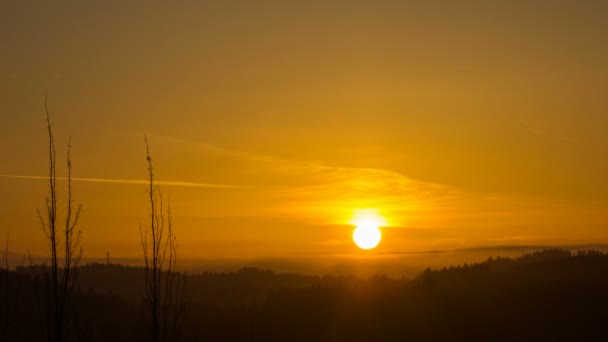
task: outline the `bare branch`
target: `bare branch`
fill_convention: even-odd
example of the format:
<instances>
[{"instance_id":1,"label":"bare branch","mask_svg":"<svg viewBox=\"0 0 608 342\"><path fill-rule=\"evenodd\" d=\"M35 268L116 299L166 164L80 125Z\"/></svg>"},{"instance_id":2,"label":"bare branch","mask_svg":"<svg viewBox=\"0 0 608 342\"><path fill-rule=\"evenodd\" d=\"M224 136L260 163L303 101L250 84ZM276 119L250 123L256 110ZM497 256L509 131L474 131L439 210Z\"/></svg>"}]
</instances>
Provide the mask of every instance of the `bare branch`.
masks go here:
<instances>
[{"instance_id":1,"label":"bare branch","mask_svg":"<svg viewBox=\"0 0 608 342\"><path fill-rule=\"evenodd\" d=\"M46 93L44 106L46 117L46 125L48 137L48 189L49 193L45 201L46 213L44 218L40 210L36 212L50 247L50 268L45 268L44 278L46 290L45 292L47 307L46 327L47 339L60 342L66 339L65 330L71 298L75 285L77 267L82 257L81 236L81 231L75 232L83 207L79 204L74 212L72 194L72 181L71 138L67 145L66 161L67 169L67 196L65 224L62 234L57 233L58 206L56 182L56 151L54 137ZM63 263L63 269L60 270L60 259ZM63 246L63 252L59 251L59 246Z\"/></svg>"},{"instance_id":2,"label":"bare branch","mask_svg":"<svg viewBox=\"0 0 608 342\"><path fill-rule=\"evenodd\" d=\"M149 305L151 320L151 333L152 341L174 341L176 337L176 326L183 298L183 282L176 271L175 237L173 233L170 203L166 209L166 216L163 196L159 186L154 183L154 169L148 140L145 136L146 152L146 158L149 184L147 190L149 205L149 222L145 228L140 224L140 241L144 257L145 273L145 287L146 301Z\"/></svg>"}]
</instances>

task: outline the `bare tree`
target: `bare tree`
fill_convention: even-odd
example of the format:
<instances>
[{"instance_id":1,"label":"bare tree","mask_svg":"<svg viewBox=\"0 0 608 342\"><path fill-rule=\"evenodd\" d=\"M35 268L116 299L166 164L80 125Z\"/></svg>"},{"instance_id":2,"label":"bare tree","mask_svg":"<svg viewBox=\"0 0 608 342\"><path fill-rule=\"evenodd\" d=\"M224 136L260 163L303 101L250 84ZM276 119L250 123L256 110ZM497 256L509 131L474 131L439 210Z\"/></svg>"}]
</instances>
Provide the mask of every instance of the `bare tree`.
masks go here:
<instances>
[{"instance_id":1,"label":"bare tree","mask_svg":"<svg viewBox=\"0 0 608 342\"><path fill-rule=\"evenodd\" d=\"M166 218L163 205L163 197L159 186L154 181L154 170L148 142L146 137L146 159L148 166L148 181L149 221L145 228L140 225L140 235L145 265L145 299L150 312L152 341L156 342L173 341L177 340L177 329L183 305L183 296L185 285L185 277L176 272L176 253L175 236L173 231L171 210L170 205L167 206Z\"/></svg>"},{"instance_id":2,"label":"bare tree","mask_svg":"<svg viewBox=\"0 0 608 342\"><path fill-rule=\"evenodd\" d=\"M45 108L48 138L49 176L48 180L49 192L45 202L46 210L44 216L39 209L37 213L50 248L50 267L45 267L45 296L47 312L46 317L46 335L48 341L59 342L66 340L65 329L72 295L75 285L77 267L82 257L81 239L81 231L76 229L81 213L81 205L74 207L72 197L72 184L71 173L72 169L71 156L71 142L67 144L67 199L64 225L62 231L58 216L58 202L56 180L56 153L54 137L46 96L45 97Z\"/></svg>"}]
</instances>

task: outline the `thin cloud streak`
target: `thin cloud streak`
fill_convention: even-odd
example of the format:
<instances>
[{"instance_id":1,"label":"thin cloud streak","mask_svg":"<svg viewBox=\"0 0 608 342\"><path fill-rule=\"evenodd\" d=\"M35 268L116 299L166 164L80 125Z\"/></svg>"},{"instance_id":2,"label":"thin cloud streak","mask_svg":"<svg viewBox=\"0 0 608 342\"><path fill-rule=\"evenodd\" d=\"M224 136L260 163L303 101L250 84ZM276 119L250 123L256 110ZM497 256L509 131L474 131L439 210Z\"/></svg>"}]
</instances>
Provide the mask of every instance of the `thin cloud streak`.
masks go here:
<instances>
[{"instance_id":1,"label":"thin cloud streak","mask_svg":"<svg viewBox=\"0 0 608 342\"><path fill-rule=\"evenodd\" d=\"M234 189L256 189L259 187L251 186L204 183L194 182L170 181L156 181L155 184L166 186L189 187L211 188ZM99 183L128 184L135 185L143 185L150 184L148 180L113 179L95 178L76 178L72 177L72 181L94 182ZM28 179L45 180L49 177L41 176L15 175L0 175L0 177L22 179ZM64 177L57 177L58 180L68 180Z\"/></svg>"},{"instance_id":2,"label":"thin cloud streak","mask_svg":"<svg viewBox=\"0 0 608 342\"><path fill-rule=\"evenodd\" d=\"M597 243L595 244L591 243L591 244L553 244L513 245L482 245L464 248L444 249L415 250L411 251L392 251L377 253L379 255L407 255L430 254L441 254L448 253L469 252L522 252L557 249L574 250L599 250L603 251L608 250L608 244Z\"/></svg>"}]
</instances>

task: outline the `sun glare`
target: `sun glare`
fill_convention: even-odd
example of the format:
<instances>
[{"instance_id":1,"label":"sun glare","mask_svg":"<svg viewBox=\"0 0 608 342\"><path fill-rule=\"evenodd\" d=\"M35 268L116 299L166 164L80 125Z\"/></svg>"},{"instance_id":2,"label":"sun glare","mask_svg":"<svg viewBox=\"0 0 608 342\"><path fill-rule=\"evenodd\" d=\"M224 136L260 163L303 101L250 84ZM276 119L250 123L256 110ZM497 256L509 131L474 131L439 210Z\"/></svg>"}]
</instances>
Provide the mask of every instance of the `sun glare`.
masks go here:
<instances>
[{"instance_id":1,"label":"sun glare","mask_svg":"<svg viewBox=\"0 0 608 342\"><path fill-rule=\"evenodd\" d=\"M378 214L376 210L361 210L361 211L356 212L355 218L351 222L357 226L353 232L353 239L356 245L360 248L366 250L375 248L380 243L382 235L379 227L386 224L385 220L380 216Z\"/></svg>"}]
</instances>

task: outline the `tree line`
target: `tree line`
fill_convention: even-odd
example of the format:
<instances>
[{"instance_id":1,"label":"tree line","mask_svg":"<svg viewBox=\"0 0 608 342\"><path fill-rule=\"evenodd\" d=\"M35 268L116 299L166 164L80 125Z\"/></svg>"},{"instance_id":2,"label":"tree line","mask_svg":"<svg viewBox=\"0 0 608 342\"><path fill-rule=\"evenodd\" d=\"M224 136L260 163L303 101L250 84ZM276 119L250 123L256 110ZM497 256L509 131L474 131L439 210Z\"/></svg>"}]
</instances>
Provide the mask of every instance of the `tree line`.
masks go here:
<instances>
[{"instance_id":1,"label":"tree line","mask_svg":"<svg viewBox=\"0 0 608 342\"><path fill-rule=\"evenodd\" d=\"M380 275L364 279L346 276L314 276L291 274L278 274L271 271L248 268L236 272L190 274L184 293L184 304L178 328L179 339L186 341L463 341L591 340L603 334L608 313L608 255L602 252L587 252L573 253L563 250L547 250L515 258L492 258L480 263L425 270L413 278L392 278ZM72 303L74 318L70 321L71 339L78 341L150 341L150 308L145 299L145 268L110 264L87 264L80 266ZM41 266L19 266L8 274L12 302L17 301L5 341L41 341L45 333L32 318L38 304L31 294L45 279L37 276Z\"/></svg>"}]
</instances>

